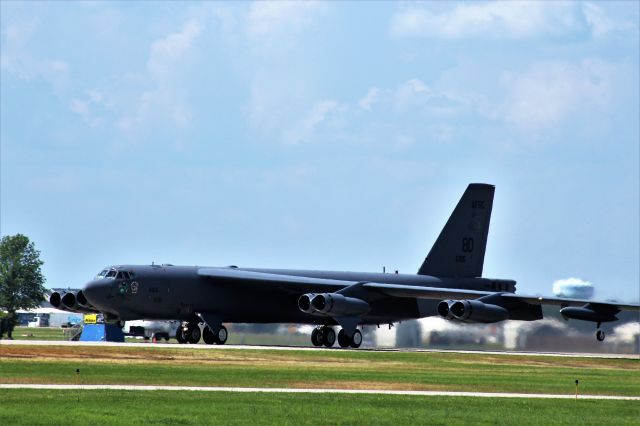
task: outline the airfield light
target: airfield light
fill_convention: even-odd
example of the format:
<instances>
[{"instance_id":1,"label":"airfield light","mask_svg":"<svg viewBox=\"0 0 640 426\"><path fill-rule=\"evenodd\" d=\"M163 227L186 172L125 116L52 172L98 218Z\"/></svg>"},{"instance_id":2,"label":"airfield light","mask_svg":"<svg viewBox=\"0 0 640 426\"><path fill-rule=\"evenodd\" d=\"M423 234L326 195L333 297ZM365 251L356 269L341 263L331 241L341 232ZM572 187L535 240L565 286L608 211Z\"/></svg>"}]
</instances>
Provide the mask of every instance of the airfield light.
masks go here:
<instances>
[{"instance_id":1,"label":"airfield light","mask_svg":"<svg viewBox=\"0 0 640 426\"><path fill-rule=\"evenodd\" d=\"M577 378L575 381L576 390L575 391L575 397L577 401L578 395L579 381Z\"/></svg>"}]
</instances>

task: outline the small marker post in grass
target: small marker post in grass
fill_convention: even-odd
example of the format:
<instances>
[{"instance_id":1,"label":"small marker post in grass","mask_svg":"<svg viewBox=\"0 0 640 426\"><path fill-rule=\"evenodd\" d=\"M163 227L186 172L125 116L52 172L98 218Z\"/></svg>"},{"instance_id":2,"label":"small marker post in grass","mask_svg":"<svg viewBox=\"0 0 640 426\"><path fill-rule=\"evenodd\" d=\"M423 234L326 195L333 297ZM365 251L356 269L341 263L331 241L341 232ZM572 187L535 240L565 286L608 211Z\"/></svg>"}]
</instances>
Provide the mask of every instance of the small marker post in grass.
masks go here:
<instances>
[{"instance_id":1,"label":"small marker post in grass","mask_svg":"<svg viewBox=\"0 0 640 426\"><path fill-rule=\"evenodd\" d=\"M576 401L578 399L578 395L579 381L577 378L575 381L575 386L576 388L575 393L575 397Z\"/></svg>"},{"instance_id":2,"label":"small marker post in grass","mask_svg":"<svg viewBox=\"0 0 640 426\"><path fill-rule=\"evenodd\" d=\"M79 386L80 384L80 370L78 367L76 370L76 374L75 378L76 386ZM77 399L78 404L80 401L80 390L78 390Z\"/></svg>"}]
</instances>

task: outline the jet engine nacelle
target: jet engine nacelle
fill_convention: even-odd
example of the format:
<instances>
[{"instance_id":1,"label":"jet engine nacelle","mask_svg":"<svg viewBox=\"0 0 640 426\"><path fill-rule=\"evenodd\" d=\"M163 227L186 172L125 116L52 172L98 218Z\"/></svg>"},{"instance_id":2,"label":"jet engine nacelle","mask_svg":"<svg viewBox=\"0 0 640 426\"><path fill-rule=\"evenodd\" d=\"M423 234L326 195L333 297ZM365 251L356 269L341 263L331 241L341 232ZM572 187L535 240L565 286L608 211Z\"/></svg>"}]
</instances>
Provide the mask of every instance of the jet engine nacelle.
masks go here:
<instances>
[{"instance_id":1,"label":"jet engine nacelle","mask_svg":"<svg viewBox=\"0 0 640 426\"><path fill-rule=\"evenodd\" d=\"M456 301L452 300L445 300L438 303L437 308L437 312L439 316L445 319L450 320L455 319L455 318L451 312L450 307L450 305L454 303Z\"/></svg>"},{"instance_id":2,"label":"jet engine nacelle","mask_svg":"<svg viewBox=\"0 0 640 426\"><path fill-rule=\"evenodd\" d=\"M52 292L52 293L49 298L49 302L54 308L59 309L61 308L61 297L60 293L56 292Z\"/></svg>"},{"instance_id":3,"label":"jet engine nacelle","mask_svg":"<svg viewBox=\"0 0 640 426\"><path fill-rule=\"evenodd\" d=\"M75 299L75 295L72 293L63 292L62 294L58 292L54 292L49 296L49 301L52 306L57 309L70 312L75 312L75 309L66 305L63 301L64 298L67 297L67 301L72 304L74 303ZM70 296L66 295L70 294Z\"/></svg>"},{"instance_id":4,"label":"jet engine nacelle","mask_svg":"<svg viewBox=\"0 0 640 426\"><path fill-rule=\"evenodd\" d=\"M298 300L298 306L301 311L309 314L313 314L317 312L316 311L311 304L311 300L317 295L313 293L308 293L310 294L305 294L301 296Z\"/></svg>"},{"instance_id":5,"label":"jet engine nacelle","mask_svg":"<svg viewBox=\"0 0 640 426\"><path fill-rule=\"evenodd\" d=\"M81 290L77 292L65 292L61 294L58 292L54 292L50 295L49 300L50 304L55 308L60 310L72 312L90 313L97 312L97 309L89 303Z\"/></svg>"},{"instance_id":6,"label":"jet engine nacelle","mask_svg":"<svg viewBox=\"0 0 640 426\"><path fill-rule=\"evenodd\" d=\"M503 307L496 305L486 303L476 300L459 300L457 301L446 301L448 310L447 314L444 318L451 316L455 319L467 322L492 323L502 321L508 319L509 315L509 311ZM440 315L441 307L442 301L438 306L438 312ZM444 313L444 305L442 305L442 310Z\"/></svg>"},{"instance_id":7,"label":"jet engine nacelle","mask_svg":"<svg viewBox=\"0 0 640 426\"><path fill-rule=\"evenodd\" d=\"M74 292L66 292L62 297L61 301L63 306L69 310L75 310L79 307L78 306L76 295Z\"/></svg>"},{"instance_id":8,"label":"jet engine nacelle","mask_svg":"<svg viewBox=\"0 0 640 426\"><path fill-rule=\"evenodd\" d=\"M94 311L96 310L94 306L87 300L82 290L79 290L76 294L76 301L77 303L80 308L86 309Z\"/></svg>"},{"instance_id":9,"label":"jet engine nacelle","mask_svg":"<svg viewBox=\"0 0 640 426\"><path fill-rule=\"evenodd\" d=\"M343 315L363 315L369 312L371 308L367 302L363 300L334 293L321 293L323 294L303 295L299 300L299 308L304 312L313 313L317 313L334 316ZM307 310L303 309L306 305L307 300L309 301L309 306Z\"/></svg>"}]
</instances>

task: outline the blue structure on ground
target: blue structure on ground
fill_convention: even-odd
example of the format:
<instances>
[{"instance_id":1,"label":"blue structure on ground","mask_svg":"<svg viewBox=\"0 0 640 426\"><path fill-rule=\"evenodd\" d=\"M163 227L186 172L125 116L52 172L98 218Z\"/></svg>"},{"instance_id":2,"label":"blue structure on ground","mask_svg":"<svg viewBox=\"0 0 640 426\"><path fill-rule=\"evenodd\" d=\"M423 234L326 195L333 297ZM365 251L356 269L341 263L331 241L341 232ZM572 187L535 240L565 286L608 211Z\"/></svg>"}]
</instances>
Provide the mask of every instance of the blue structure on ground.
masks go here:
<instances>
[{"instance_id":1,"label":"blue structure on ground","mask_svg":"<svg viewBox=\"0 0 640 426\"><path fill-rule=\"evenodd\" d=\"M82 332L79 341L99 341L120 342L124 342L124 335L121 328L114 324L103 324L100 323L96 324L84 324Z\"/></svg>"}]
</instances>

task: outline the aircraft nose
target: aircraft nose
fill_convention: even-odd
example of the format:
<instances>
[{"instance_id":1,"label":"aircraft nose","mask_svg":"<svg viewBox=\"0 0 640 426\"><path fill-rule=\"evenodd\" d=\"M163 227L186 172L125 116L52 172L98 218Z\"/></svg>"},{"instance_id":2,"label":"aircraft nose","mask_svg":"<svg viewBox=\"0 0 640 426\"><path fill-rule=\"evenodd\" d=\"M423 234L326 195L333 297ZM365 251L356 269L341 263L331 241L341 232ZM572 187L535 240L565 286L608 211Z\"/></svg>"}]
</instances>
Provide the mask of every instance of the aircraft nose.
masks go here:
<instances>
[{"instance_id":1,"label":"aircraft nose","mask_svg":"<svg viewBox=\"0 0 640 426\"><path fill-rule=\"evenodd\" d=\"M87 283L83 291L84 295L89 302L94 306L100 309L105 309L106 307L107 299L110 293L110 280L99 279L101 280L97 280L91 281Z\"/></svg>"}]
</instances>

